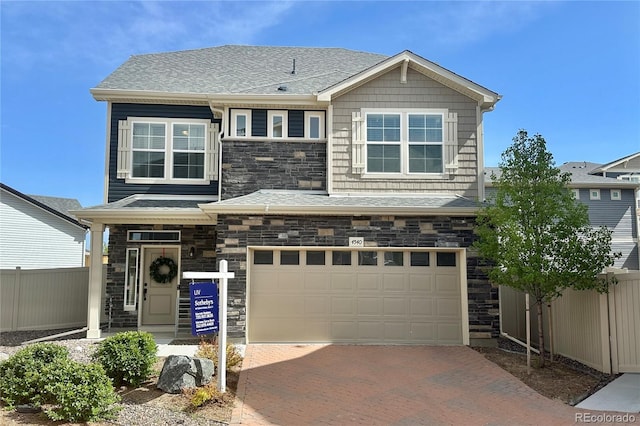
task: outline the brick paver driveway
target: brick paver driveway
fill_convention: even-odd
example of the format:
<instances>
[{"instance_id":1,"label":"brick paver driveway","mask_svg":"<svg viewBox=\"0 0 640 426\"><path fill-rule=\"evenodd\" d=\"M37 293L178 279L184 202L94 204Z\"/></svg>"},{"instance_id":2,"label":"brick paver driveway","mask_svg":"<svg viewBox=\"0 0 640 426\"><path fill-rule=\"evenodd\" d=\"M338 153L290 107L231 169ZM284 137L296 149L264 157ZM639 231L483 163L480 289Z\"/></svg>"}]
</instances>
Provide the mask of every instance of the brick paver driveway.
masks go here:
<instances>
[{"instance_id":1,"label":"brick paver driveway","mask_svg":"<svg viewBox=\"0 0 640 426\"><path fill-rule=\"evenodd\" d=\"M475 425L515 425L534 424L538 425L575 424L575 414L582 411L543 397L472 349L464 347L322 345L248 345L239 381L237 403L232 415L232 424L263 425L348 425L353 424L376 425Z\"/></svg>"}]
</instances>

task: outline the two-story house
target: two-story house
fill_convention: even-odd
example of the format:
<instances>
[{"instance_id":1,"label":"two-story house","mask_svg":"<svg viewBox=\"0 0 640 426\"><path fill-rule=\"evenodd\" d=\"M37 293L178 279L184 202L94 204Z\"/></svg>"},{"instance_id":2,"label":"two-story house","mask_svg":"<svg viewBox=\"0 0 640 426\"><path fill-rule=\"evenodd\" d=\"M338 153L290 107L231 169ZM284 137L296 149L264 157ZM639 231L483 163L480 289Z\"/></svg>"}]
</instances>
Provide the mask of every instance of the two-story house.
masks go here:
<instances>
[{"instance_id":1,"label":"two-story house","mask_svg":"<svg viewBox=\"0 0 640 426\"><path fill-rule=\"evenodd\" d=\"M236 277L229 282L228 337L251 342L313 342L467 344L473 339L495 337L499 334L497 293L480 269L481 262L471 247L478 201L484 198L483 167L483 116L501 99L499 94L406 50L392 57L344 49L247 46L223 46L205 49L133 56L91 91L96 100L107 102L106 203L76 213L92 223L92 240L101 241L104 228L109 227L109 260L106 291L113 301L112 326L171 331L176 323L176 298L188 294L188 281L180 279L183 271L216 271L218 262L224 258ZM91 264L88 337L99 337L101 265Z\"/></svg>"}]
</instances>

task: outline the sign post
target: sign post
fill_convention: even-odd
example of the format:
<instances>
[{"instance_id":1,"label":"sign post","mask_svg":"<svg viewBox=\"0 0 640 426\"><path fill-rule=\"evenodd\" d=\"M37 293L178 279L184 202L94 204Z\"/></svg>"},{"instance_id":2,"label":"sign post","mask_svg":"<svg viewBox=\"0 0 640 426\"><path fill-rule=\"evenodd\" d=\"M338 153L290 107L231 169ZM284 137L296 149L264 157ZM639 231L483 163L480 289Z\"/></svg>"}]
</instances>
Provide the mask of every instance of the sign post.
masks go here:
<instances>
[{"instance_id":1,"label":"sign post","mask_svg":"<svg viewBox=\"0 0 640 426\"><path fill-rule=\"evenodd\" d=\"M220 272L183 272L183 279L191 279L192 281L197 279L210 280L219 279L219 293L218 316L219 323L218 332L218 352L218 390L221 392L226 392L226 350L227 318L227 303L228 279L236 277L234 272L228 272L228 264L226 260L220 260ZM213 282L201 283L210 287L214 287ZM195 316L195 312L192 310L192 316Z\"/></svg>"}]
</instances>

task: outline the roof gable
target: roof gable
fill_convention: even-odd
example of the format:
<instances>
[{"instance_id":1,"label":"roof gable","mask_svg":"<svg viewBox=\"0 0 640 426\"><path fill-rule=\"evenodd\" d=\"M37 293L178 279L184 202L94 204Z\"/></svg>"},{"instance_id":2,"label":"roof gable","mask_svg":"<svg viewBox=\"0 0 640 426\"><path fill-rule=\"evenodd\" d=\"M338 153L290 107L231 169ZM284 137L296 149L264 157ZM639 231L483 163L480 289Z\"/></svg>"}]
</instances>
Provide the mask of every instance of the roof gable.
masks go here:
<instances>
[{"instance_id":1,"label":"roof gable","mask_svg":"<svg viewBox=\"0 0 640 426\"><path fill-rule=\"evenodd\" d=\"M640 171L640 151L622 158L600 166L592 171L592 173L600 173L610 171L615 171L622 172L627 171L632 172L636 172Z\"/></svg>"},{"instance_id":2,"label":"roof gable","mask_svg":"<svg viewBox=\"0 0 640 426\"><path fill-rule=\"evenodd\" d=\"M400 68L401 73L400 78L406 78L406 71L409 67L446 86L476 100L485 109L490 109L501 99L501 95L456 74L410 51L406 50L398 54L368 68L326 89L318 94L318 100L327 101L367 82L395 68Z\"/></svg>"}]
</instances>

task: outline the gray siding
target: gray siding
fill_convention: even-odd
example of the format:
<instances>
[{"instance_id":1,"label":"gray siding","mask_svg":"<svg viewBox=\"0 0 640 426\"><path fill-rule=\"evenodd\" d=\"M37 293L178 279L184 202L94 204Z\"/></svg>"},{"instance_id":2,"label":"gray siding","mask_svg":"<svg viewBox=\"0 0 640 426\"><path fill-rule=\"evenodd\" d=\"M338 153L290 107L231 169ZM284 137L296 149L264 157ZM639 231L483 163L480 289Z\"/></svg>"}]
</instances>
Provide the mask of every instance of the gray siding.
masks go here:
<instances>
[{"instance_id":1,"label":"gray siding","mask_svg":"<svg viewBox=\"0 0 640 426\"><path fill-rule=\"evenodd\" d=\"M457 194L473 198L478 197L478 148L476 108L477 102L409 68L407 75L407 84L400 83L400 69L396 68L381 76L339 97L334 101L333 120L332 162L333 192L374 192L413 193L420 192ZM359 174L351 173L351 142L352 112L362 108L448 108L450 112L458 112L458 126L459 166L454 175L446 179L378 179L364 178Z\"/></svg>"},{"instance_id":2,"label":"gray siding","mask_svg":"<svg viewBox=\"0 0 640 426\"><path fill-rule=\"evenodd\" d=\"M85 229L70 222L13 194L3 190L0 194L0 268L14 268L19 266L24 269L63 268L80 267L84 266L84 254L86 233Z\"/></svg>"},{"instance_id":3,"label":"gray siding","mask_svg":"<svg viewBox=\"0 0 640 426\"><path fill-rule=\"evenodd\" d=\"M610 189L600 189L600 200L589 200L589 189L580 189L580 201L588 206L589 216L590 221L593 226L606 226L614 232L613 236L614 240L624 238L637 238L637 233L635 217L635 197L633 189L621 189L621 200L611 200ZM599 189L595 187L592 189Z\"/></svg>"},{"instance_id":4,"label":"gray siding","mask_svg":"<svg viewBox=\"0 0 640 426\"><path fill-rule=\"evenodd\" d=\"M220 122L215 120L209 107L197 106L171 105L123 104L112 104L109 140L109 169L108 202L113 202L134 194L170 194L193 195L217 195L218 189L218 181L213 181L208 185L173 185L161 184L157 185L147 184L134 184L126 183L124 179L116 179L118 143L118 120L125 120L129 117L187 118L202 119L209 119L213 122Z\"/></svg>"}]
</instances>

